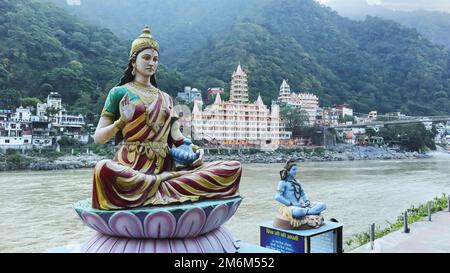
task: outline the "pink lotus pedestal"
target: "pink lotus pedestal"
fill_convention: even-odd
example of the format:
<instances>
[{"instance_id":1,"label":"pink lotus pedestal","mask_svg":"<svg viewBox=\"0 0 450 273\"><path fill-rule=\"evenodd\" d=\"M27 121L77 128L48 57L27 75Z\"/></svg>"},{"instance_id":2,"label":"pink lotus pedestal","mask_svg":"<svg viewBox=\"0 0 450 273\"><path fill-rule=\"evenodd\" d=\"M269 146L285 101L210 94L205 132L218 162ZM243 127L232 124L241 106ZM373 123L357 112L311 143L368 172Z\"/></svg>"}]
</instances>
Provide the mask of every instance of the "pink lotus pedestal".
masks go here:
<instances>
[{"instance_id":1,"label":"pink lotus pedestal","mask_svg":"<svg viewBox=\"0 0 450 273\"><path fill-rule=\"evenodd\" d=\"M85 253L232 253L236 252L236 248L234 244L235 240L229 231L223 227L219 227L219 228L206 234L201 235L193 238L177 239L138 239L114 237L98 233L89 240L88 242L81 246L80 252Z\"/></svg>"},{"instance_id":2,"label":"pink lotus pedestal","mask_svg":"<svg viewBox=\"0 0 450 273\"><path fill-rule=\"evenodd\" d=\"M93 209L89 200L80 201L72 206L85 224L99 233L82 246L81 252L157 253L224 253L235 252L234 239L230 232L221 226L233 216L242 201L241 197L214 200L166 206L157 206L145 207L127 210L106 211Z\"/></svg>"}]
</instances>

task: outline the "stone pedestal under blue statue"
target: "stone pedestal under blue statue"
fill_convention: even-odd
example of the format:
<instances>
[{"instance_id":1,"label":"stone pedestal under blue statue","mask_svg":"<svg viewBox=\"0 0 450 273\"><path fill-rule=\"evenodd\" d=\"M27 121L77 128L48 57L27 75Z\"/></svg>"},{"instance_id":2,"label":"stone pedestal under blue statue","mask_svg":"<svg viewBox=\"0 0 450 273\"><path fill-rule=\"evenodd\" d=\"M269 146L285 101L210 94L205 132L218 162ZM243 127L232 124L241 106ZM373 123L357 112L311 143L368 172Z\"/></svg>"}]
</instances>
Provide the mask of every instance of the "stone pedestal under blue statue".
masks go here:
<instances>
[{"instance_id":1,"label":"stone pedestal under blue statue","mask_svg":"<svg viewBox=\"0 0 450 273\"><path fill-rule=\"evenodd\" d=\"M279 251L283 253L342 253L343 249L342 233L343 229L343 224L327 221L326 221L320 228L303 230L285 230L273 226L272 222L260 224L260 245L263 247Z\"/></svg>"}]
</instances>

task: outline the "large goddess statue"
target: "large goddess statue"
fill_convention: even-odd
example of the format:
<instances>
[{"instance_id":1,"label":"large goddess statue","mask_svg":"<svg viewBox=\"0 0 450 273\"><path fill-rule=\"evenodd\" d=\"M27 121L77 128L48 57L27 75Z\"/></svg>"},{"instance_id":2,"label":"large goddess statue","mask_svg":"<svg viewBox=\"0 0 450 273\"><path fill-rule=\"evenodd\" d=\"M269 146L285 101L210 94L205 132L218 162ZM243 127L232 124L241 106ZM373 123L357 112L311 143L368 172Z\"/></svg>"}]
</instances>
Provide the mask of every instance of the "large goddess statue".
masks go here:
<instances>
[{"instance_id":1,"label":"large goddess statue","mask_svg":"<svg viewBox=\"0 0 450 273\"><path fill-rule=\"evenodd\" d=\"M104 144L114 137L119 147L113 159L100 161L95 167L93 181L93 190L92 205L93 209L112 210L141 207L151 205L163 205L203 199L217 199L237 196L241 174L241 164L236 161L219 161L207 163L202 163L203 150L192 144L182 135L177 117L174 111L173 99L166 93L158 89L155 75L158 67L159 51L159 46L146 25L140 36L132 43L128 66L118 85L109 91L94 137L95 143ZM197 154L197 159L190 165L177 169L169 150L181 145L189 145L193 152Z\"/></svg>"}]
</instances>

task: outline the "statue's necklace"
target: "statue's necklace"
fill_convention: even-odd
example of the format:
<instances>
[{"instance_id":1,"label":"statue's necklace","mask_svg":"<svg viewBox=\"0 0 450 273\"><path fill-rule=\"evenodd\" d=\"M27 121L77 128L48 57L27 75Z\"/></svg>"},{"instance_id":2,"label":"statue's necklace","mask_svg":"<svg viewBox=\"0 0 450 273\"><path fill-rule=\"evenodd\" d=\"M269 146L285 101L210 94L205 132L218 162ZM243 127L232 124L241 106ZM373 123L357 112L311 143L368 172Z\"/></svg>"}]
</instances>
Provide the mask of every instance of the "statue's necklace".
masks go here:
<instances>
[{"instance_id":1,"label":"statue's necklace","mask_svg":"<svg viewBox=\"0 0 450 273\"><path fill-rule=\"evenodd\" d=\"M164 127L164 122L160 121L158 122L160 119L159 115L155 122L151 122L150 119L152 108L149 106L155 101L155 97L159 94L159 90L156 87L152 86L147 86L135 81L132 82L130 82L131 87L136 90L137 94L143 102L146 111L145 115L147 127L148 125L153 131L158 132L163 125ZM165 111L160 111L160 115Z\"/></svg>"},{"instance_id":2,"label":"statue's necklace","mask_svg":"<svg viewBox=\"0 0 450 273\"><path fill-rule=\"evenodd\" d=\"M294 190L294 194L297 200L300 200L301 194L301 190L302 192L301 185L296 181L298 180L292 179L294 180L290 179L288 180L292 185Z\"/></svg>"},{"instance_id":3,"label":"statue's necklace","mask_svg":"<svg viewBox=\"0 0 450 273\"><path fill-rule=\"evenodd\" d=\"M134 81L129 83L130 85L138 94L137 94L141 99L146 107L154 101L155 96L157 96L159 92L160 91L156 88L157 87L144 85L138 82Z\"/></svg>"}]
</instances>

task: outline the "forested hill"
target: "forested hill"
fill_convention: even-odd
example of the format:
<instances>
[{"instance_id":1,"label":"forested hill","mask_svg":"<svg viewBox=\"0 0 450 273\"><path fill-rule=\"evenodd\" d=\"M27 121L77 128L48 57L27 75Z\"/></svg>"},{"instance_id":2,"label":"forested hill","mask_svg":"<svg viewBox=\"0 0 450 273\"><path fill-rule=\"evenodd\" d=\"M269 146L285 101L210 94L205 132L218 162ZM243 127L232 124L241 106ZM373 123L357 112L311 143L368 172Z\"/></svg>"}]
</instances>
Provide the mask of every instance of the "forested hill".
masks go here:
<instances>
[{"instance_id":1,"label":"forested hill","mask_svg":"<svg viewBox=\"0 0 450 273\"><path fill-rule=\"evenodd\" d=\"M9 109L23 105L36 104L37 100L43 101L52 90L58 92L62 95L63 103L68 105L70 110L88 115L88 120L93 120L95 115L99 114L106 95L110 88L117 84L127 63L130 42L120 40L110 30L84 23L66 11L51 3L33 0L1 0L0 8L0 109ZM176 92L183 83L179 82L180 75L173 72L168 73L164 67L160 67L158 74L160 87L165 90ZM137 29L135 35L139 35L142 29Z\"/></svg>"},{"instance_id":2,"label":"forested hill","mask_svg":"<svg viewBox=\"0 0 450 273\"><path fill-rule=\"evenodd\" d=\"M214 39L207 47L194 53L197 65L192 67L192 63L180 64L178 68L189 76L195 75L201 79L216 78L227 82L229 75L223 75L223 71L229 71L238 61L252 74L249 81L254 99L259 91L267 103L278 95L278 88L283 78L289 78L292 90L317 93L324 105L346 102L354 106L357 112L367 112L371 109L376 109L382 112L400 110L409 114L436 114L450 112L450 103L448 99L450 92L450 58L448 50L434 45L415 31L393 22L371 17L362 22L351 21L340 16L328 9L322 8L312 1L300 0L282 0L276 5L261 7L256 16L245 19Z\"/></svg>"},{"instance_id":3,"label":"forested hill","mask_svg":"<svg viewBox=\"0 0 450 273\"><path fill-rule=\"evenodd\" d=\"M257 7L273 0L149 0L132 0L128 1L118 0L81 0L81 5L68 5L66 0L50 0L84 19L88 20L96 25L106 26L122 39L130 40L135 38L136 30L142 29L142 25L149 25L155 38L161 43L161 58L166 61L171 67L175 67L179 61L190 60L192 51L204 47L214 34L220 34L228 27L236 23Z\"/></svg>"},{"instance_id":4,"label":"forested hill","mask_svg":"<svg viewBox=\"0 0 450 273\"><path fill-rule=\"evenodd\" d=\"M162 58L167 64L192 80L201 89L214 86L228 86L231 73L239 61L249 73L250 98L255 99L259 91L267 104L276 97L283 78L288 78L292 89L297 92L311 92L319 95L322 105L346 102L352 104L357 112L366 112L374 108L382 112L401 111L410 114L435 114L450 113L450 59L448 50L434 45L416 31L393 22L369 16L365 21L353 21L340 16L329 8L324 7L311 0L250 0L246 1L192 0L170 0L162 2L154 0L121 1L117 0L82 0L82 6L64 6L84 18L108 27L116 33L126 35L123 30L131 26L139 30L143 24L148 23L163 49Z\"/></svg>"},{"instance_id":5,"label":"forested hill","mask_svg":"<svg viewBox=\"0 0 450 273\"><path fill-rule=\"evenodd\" d=\"M417 10L408 11L394 10L384 7L381 5L370 5L366 2L361 0L342 1L338 0L332 0L327 4L333 9L337 11L340 15L357 20L364 20L367 15L374 16L394 21L411 28L414 28L425 37L434 43L445 46L450 49L450 13L441 11Z\"/></svg>"}]
</instances>

